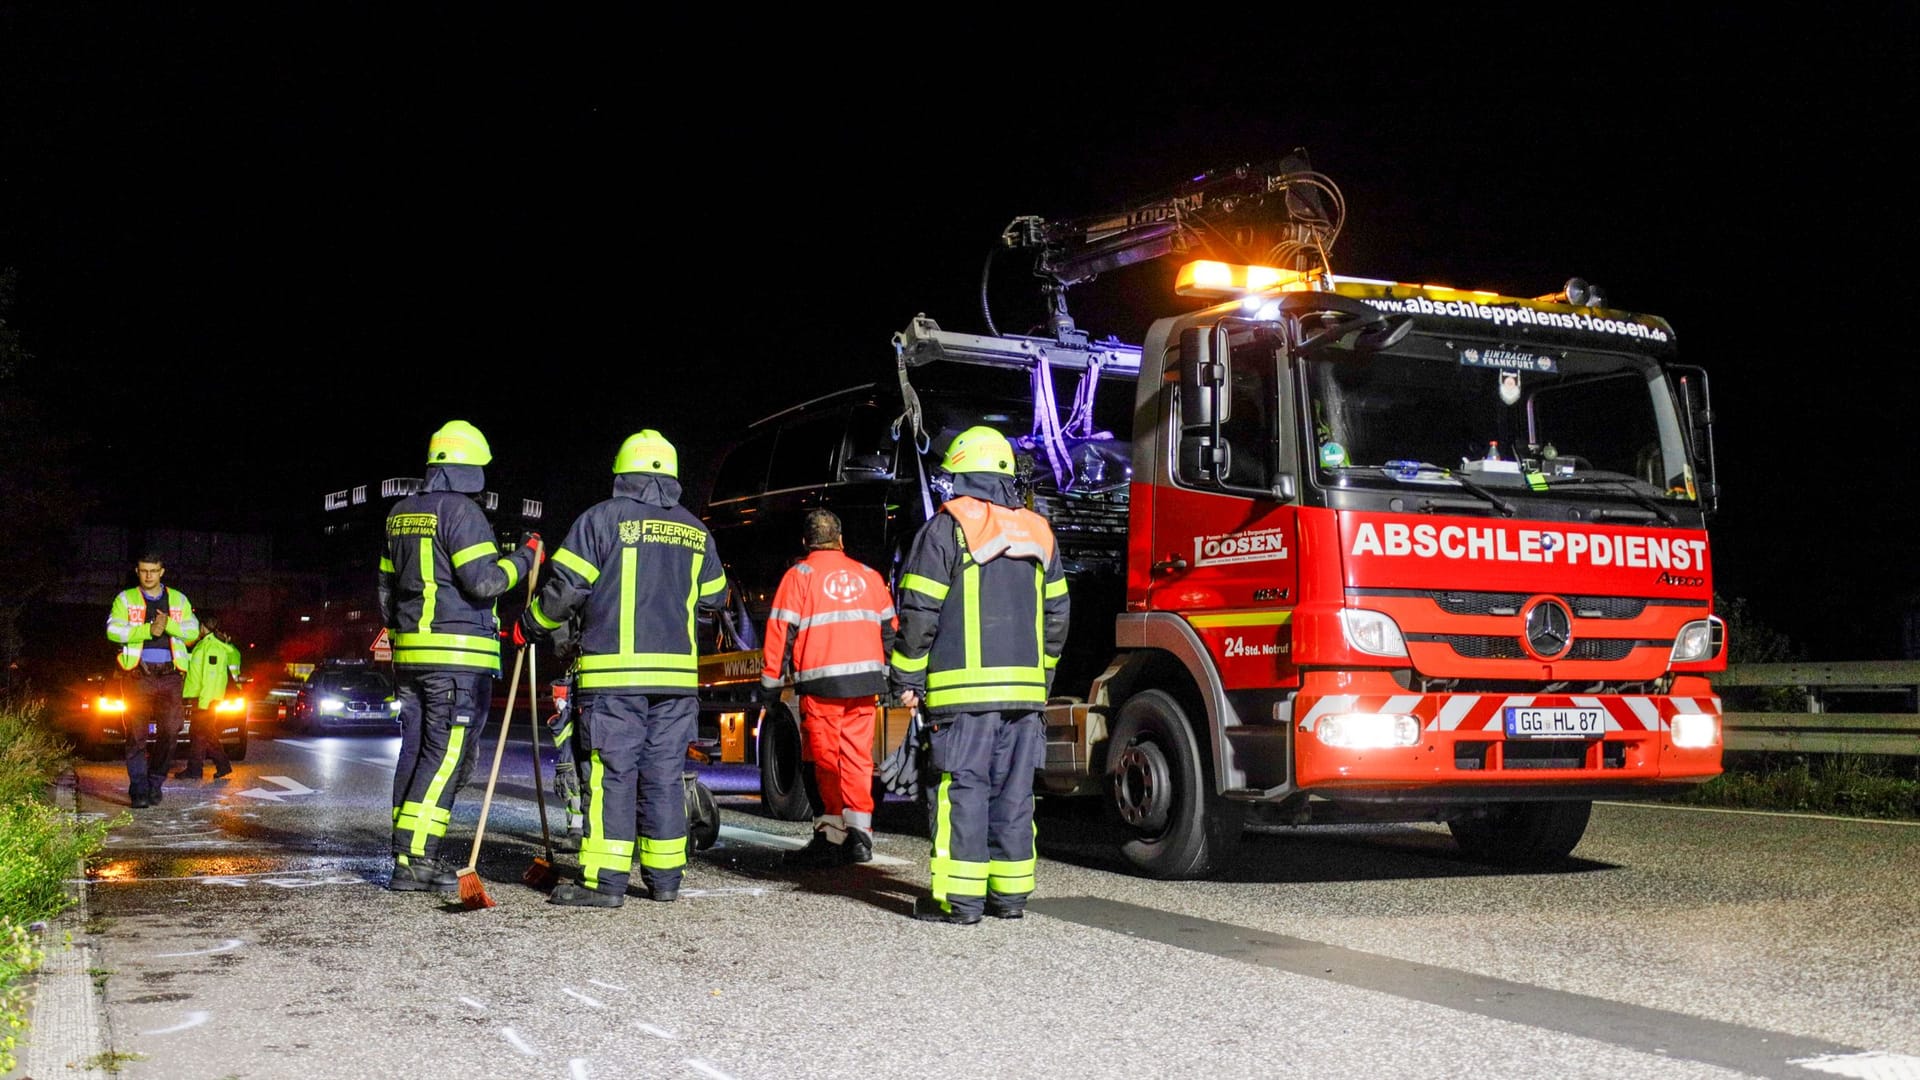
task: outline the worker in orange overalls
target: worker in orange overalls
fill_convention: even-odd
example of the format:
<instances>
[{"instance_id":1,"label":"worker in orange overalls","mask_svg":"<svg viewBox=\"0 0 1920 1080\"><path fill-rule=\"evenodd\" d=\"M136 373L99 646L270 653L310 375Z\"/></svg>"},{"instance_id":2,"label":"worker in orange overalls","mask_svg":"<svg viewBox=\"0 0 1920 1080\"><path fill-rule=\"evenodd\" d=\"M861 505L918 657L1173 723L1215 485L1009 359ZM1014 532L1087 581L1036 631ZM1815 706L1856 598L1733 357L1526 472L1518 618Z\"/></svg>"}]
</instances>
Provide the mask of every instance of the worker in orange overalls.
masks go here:
<instances>
[{"instance_id":1,"label":"worker in orange overalls","mask_svg":"<svg viewBox=\"0 0 1920 1080\"><path fill-rule=\"evenodd\" d=\"M809 844L784 856L787 866L820 867L869 862L872 858L873 786L872 744L878 696L885 691L896 615L886 582L875 570L844 554L841 522L833 512L817 508L806 515L803 539L809 555L788 569L775 594L763 644L762 689L771 699L790 678L799 696L803 728L814 762L822 806Z\"/></svg>"}]
</instances>

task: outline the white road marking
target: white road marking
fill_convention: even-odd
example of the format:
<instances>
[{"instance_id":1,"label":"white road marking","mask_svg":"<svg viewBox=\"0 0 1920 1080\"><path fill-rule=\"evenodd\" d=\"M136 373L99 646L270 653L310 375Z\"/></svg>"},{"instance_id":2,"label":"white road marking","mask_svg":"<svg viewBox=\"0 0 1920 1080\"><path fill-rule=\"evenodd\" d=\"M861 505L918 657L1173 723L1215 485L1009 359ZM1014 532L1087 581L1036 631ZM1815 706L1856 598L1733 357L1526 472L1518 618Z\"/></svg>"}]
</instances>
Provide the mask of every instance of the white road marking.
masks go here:
<instances>
[{"instance_id":1,"label":"white road marking","mask_svg":"<svg viewBox=\"0 0 1920 1080\"><path fill-rule=\"evenodd\" d=\"M808 841L796 838L723 824L718 831L721 837L757 846L788 850L796 850L804 847ZM912 865L908 860L880 853L876 851L867 865L878 866L905 866Z\"/></svg>"},{"instance_id":2,"label":"white road marking","mask_svg":"<svg viewBox=\"0 0 1920 1080\"><path fill-rule=\"evenodd\" d=\"M1656 809L1686 812L1709 813L1832 821L1850 823L1862 823L1905 827L1920 827L1920 821L1856 817L1715 807L1707 807L1657 802L1632 802L1596 801L1598 805L1604 805L1638 809Z\"/></svg>"},{"instance_id":3,"label":"white road marking","mask_svg":"<svg viewBox=\"0 0 1920 1080\"><path fill-rule=\"evenodd\" d=\"M569 1066L570 1076L575 1080L587 1080L588 1075L587 1068L587 1060L583 1058L574 1058L569 1060Z\"/></svg>"},{"instance_id":4,"label":"white road marking","mask_svg":"<svg viewBox=\"0 0 1920 1080\"><path fill-rule=\"evenodd\" d=\"M181 1023L167 1028L144 1031L139 1034L146 1036L155 1036L175 1033L199 1026L207 1022L210 1018L210 1013L205 1011L192 1011L187 1014L187 1019Z\"/></svg>"},{"instance_id":5,"label":"white road marking","mask_svg":"<svg viewBox=\"0 0 1920 1080\"><path fill-rule=\"evenodd\" d=\"M487 1010L487 1006L480 1002L470 997L461 996L457 999L475 1010L483 1012Z\"/></svg>"},{"instance_id":6,"label":"white road marking","mask_svg":"<svg viewBox=\"0 0 1920 1080\"><path fill-rule=\"evenodd\" d=\"M592 979L588 979L588 983L607 989L618 991L624 993L629 993L628 988L614 984Z\"/></svg>"},{"instance_id":7,"label":"white road marking","mask_svg":"<svg viewBox=\"0 0 1920 1080\"><path fill-rule=\"evenodd\" d=\"M634 1026L645 1033L664 1040L672 1040L676 1038L675 1033L644 1022L636 1022Z\"/></svg>"},{"instance_id":8,"label":"white road marking","mask_svg":"<svg viewBox=\"0 0 1920 1080\"><path fill-rule=\"evenodd\" d=\"M685 1059L684 1063L704 1075L719 1080L735 1080L731 1076L708 1064L698 1059Z\"/></svg>"},{"instance_id":9,"label":"white road marking","mask_svg":"<svg viewBox=\"0 0 1920 1080\"><path fill-rule=\"evenodd\" d=\"M156 958L175 958L215 954L231 951L240 947L244 944L241 939L226 939L220 946L199 950L154 954Z\"/></svg>"},{"instance_id":10,"label":"white road marking","mask_svg":"<svg viewBox=\"0 0 1920 1080\"><path fill-rule=\"evenodd\" d=\"M1787 1063L1827 1073L1866 1080L1915 1080L1920 1077L1920 1057L1874 1051L1791 1060Z\"/></svg>"},{"instance_id":11,"label":"white road marking","mask_svg":"<svg viewBox=\"0 0 1920 1080\"><path fill-rule=\"evenodd\" d=\"M682 899L691 898L730 895L762 896L767 894L769 890L763 887L722 887L710 889L686 888L681 889L679 894Z\"/></svg>"},{"instance_id":12,"label":"white road marking","mask_svg":"<svg viewBox=\"0 0 1920 1080\"><path fill-rule=\"evenodd\" d=\"M501 1028L501 1033L504 1039L518 1051L527 1057L538 1057L538 1053L511 1028Z\"/></svg>"},{"instance_id":13,"label":"white road marking","mask_svg":"<svg viewBox=\"0 0 1920 1080\"><path fill-rule=\"evenodd\" d=\"M262 776L261 779L284 789L280 791L270 791L264 788L252 788L236 792L237 795L258 799L268 800L277 803L281 800L293 796L314 794L316 791L289 777L281 776Z\"/></svg>"},{"instance_id":14,"label":"white road marking","mask_svg":"<svg viewBox=\"0 0 1920 1080\"><path fill-rule=\"evenodd\" d=\"M562 987L564 993L594 1008L603 1009L607 1008L606 1004L590 996L581 993L570 988Z\"/></svg>"}]
</instances>

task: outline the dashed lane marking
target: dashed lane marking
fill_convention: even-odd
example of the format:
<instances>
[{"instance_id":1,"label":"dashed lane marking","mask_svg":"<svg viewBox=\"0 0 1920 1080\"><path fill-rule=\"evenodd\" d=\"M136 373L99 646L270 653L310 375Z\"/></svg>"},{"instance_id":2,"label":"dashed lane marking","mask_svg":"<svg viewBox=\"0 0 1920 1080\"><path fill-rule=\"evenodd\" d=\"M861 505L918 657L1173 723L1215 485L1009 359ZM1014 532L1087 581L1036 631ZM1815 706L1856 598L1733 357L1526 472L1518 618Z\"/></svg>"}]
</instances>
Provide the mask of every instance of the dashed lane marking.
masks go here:
<instances>
[{"instance_id":1,"label":"dashed lane marking","mask_svg":"<svg viewBox=\"0 0 1920 1080\"><path fill-rule=\"evenodd\" d=\"M686 1059L684 1063L698 1072L715 1080L735 1080L730 1075L699 1059Z\"/></svg>"},{"instance_id":2,"label":"dashed lane marking","mask_svg":"<svg viewBox=\"0 0 1920 1080\"><path fill-rule=\"evenodd\" d=\"M1920 1080L1920 1057L1874 1051L1854 1054L1834 1055L1791 1060L1790 1064L1817 1071L1864 1080Z\"/></svg>"},{"instance_id":3,"label":"dashed lane marking","mask_svg":"<svg viewBox=\"0 0 1920 1080\"><path fill-rule=\"evenodd\" d=\"M483 1012L487 1011L487 1006L480 1002L470 997L461 996L457 999L464 1004L478 1011Z\"/></svg>"},{"instance_id":4,"label":"dashed lane marking","mask_svg":"<svg viewBox=\"0 0 1920 1080\"><path fill-rule=\"evenodd\" d=\"M501 1036L516 1050L525 1056L538 1058L538 1053L522 1037L511 1028L500 1028Z\"/></svg>"},{"instance_id":5,"label":"dashed lane marking","mask_svg":"<svg viewBox=\"0 0 1920 1080\"><path fill-rule=\"evenodd\" d=\"M624 993L630 993L629 988L593 979L589 979L588 982L593 985L612 990Z\"/></svg>"},{"instance_id":6,"label":"dashed lane marking","mask_svg":"<svg viewBox=\"0 0 1920 1080\"><path fill-rule=\"evenodd\" d=\"M588 1076L587 1065L587 1060L583 1058L574 1058L569 1060L569 1069L571 1080L587 1080Z\"/></svg>"},{"instance_id":7,"label":"dashed lane marking","mask_svg":"<svg viewBox=\"0 0 1920 1080\"><path fill-rule=\"evenodd\" d=\"M604 1009L608 1007L606 1004L590 996L581 993L571 988L563 987L562 992L584 1003L590 1007L598 1009Z\"/></svg>"}]
</instances>

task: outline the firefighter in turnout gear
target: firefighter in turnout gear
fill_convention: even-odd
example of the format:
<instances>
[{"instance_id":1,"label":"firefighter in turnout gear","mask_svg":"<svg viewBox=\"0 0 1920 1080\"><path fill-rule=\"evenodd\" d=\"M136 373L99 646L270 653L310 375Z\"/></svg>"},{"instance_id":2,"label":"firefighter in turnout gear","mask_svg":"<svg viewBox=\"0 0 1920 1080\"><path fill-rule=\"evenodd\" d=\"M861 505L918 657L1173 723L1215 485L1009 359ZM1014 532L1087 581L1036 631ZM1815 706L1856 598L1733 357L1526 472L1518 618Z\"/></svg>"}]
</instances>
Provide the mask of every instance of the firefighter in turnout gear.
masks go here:
<instances>
[{"instance_id":1,"label":"firefighter in turnout gear","mask_svg":"<svg viewBox=\"0 0 1920 1080\"><path fill-rule=\"evenodd\" d=\"M830 510L816 509L806 515L803 540L810 554L789 569L778 586L767 624L761 682L763 693L772 698L790 675L799 698L804 731L813 756L823 812L814 822L814 836L808 845L784 856L786 865L814 867L871 862L873 845L873 732L878 696L887 690L887 662L897 617L885 581L876 571L844 554L841 521Z\"/></svg>"},{"instance_id":2,"label":"firefighter in turnout gear","mask_svg":"<svg viewBox=\"0 0 1920 1080\"><path fill-rule=\"evenodd\" d=\"M510 555L502 556L494 532L473 496L483 491L490 450L482 433L466 421L454 420L430 436L424 490L395 504L386 520L386 549L379 563L378 590L382 616L392 644L403 735L394 781L392 843L395 864L388 887L403 891L457 889L456 871L438 858L456 795L469 776L476 744L488 718L493 682L501 667L495 599L523 580L539 557L537 534Z\"/></svg>"},{"instance_id":3,"label":"firefighter in turnout gear","mask_svg":"<svg viewBox=\"0 0 1920 1080\"><path fill-rule=\"evenodd\" d=\"M519 624L527 637L548 637L577 613L581 616L571 707L576 751L583 763L585 834L579 847L580 881L560 883L549 896L552 904L589 907L621 907L636 858L651 900L675 901L686 861L689 831L681 777L698 716L698 622L719 615L728 583L709 531L682 505L675 448L651 428L627 438L615 458L613 496L582 513L553 554L549 573Z\"/></svg>"},{"instance_id":4,"label":"firefighter in turnout gear","mask_svg":"<svg viewBox=\"0 0 1920 1080\"><path fill-rule=\"evenodd\" d=\"M934 786L930 858L931 898L916 902L914 917L926 921L975 925L983 915L1020 919L1034 884L1033 776L1044 760L1043 709L1068 632L1068 589L1051 529L1044 517L1021 506L1015 487L1013 448L1001 433L983 426L967 429L952 440L941 466L953 478L952 496L917 534L903 570L898 589L899 627L891 660L891 681L904 704L924 707L930 723L929 773Z\"/></svg>"}]
</instances>

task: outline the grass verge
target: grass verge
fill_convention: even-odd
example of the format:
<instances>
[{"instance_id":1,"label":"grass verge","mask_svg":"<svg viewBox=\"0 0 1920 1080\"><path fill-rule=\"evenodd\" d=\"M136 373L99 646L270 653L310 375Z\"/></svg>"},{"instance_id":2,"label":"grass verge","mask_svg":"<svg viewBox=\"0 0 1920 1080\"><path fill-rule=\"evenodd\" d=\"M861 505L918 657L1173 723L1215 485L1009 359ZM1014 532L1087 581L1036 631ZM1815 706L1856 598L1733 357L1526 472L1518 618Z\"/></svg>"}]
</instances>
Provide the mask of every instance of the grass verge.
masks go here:
<instances>
[{"instance_id":1,"label":"grass verge","mask_svg":"<svg viewBox=\"0 0 1920 1080\"><path fill-rule=\"evenodd\" d=\"M1904 820L1920 820L1920 759L1864 755L1728 754L1724 759L1724 774L1670 801L1693 805Z\"/></svg>"},{"instance_id":2,"label":"grass verge","mask_svg":"<svg viewBox=\"0 0 1920 1080\"><path fill-rule=\"evenodd\" d=\"M67 882L78 862L101 848L108 830L121 820L83 820L51 803L51 785L71 759L71 746L42 722L40 702L0 699L0 1075L18 1067L16 1050L26 1029L28 1004L26 977L39 967L42 957L33 924L49 918L71 905L74 898Z\"/></svg>"}]
</instances>

